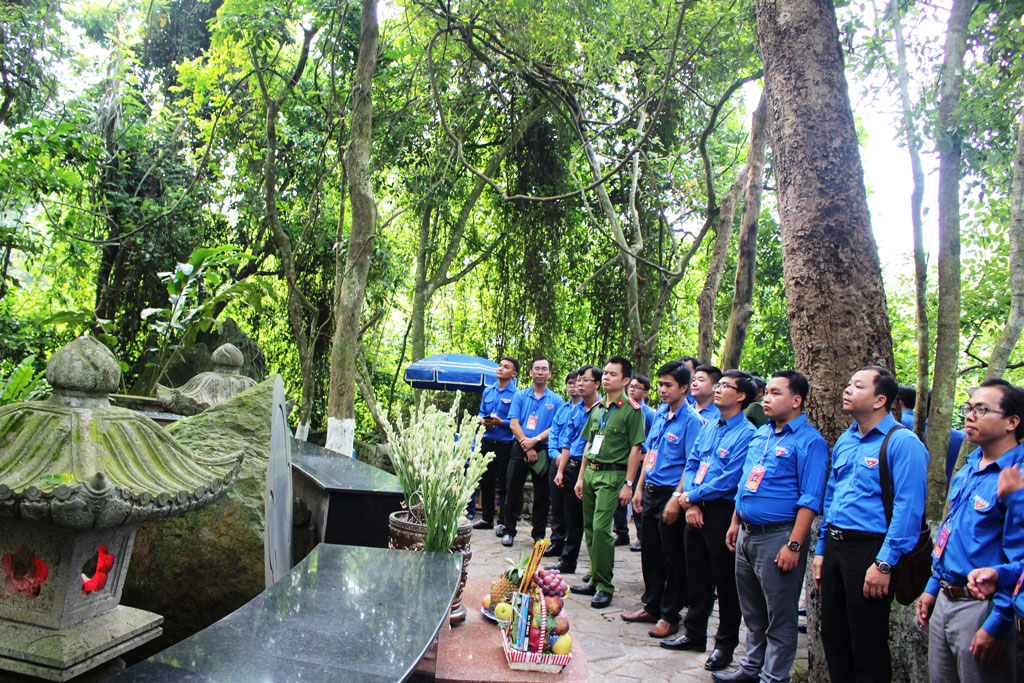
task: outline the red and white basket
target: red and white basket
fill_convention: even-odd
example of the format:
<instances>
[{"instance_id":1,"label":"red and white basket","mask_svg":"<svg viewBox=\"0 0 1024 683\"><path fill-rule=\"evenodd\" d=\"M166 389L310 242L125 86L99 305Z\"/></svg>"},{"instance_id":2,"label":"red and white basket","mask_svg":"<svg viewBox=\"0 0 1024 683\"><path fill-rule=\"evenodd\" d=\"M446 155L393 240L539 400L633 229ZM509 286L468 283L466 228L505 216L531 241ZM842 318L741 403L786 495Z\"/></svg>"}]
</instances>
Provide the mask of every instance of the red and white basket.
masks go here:
<instances>
[{"instance_id":1,"label":"red and white basket","mask_svg":"<svg viewBox=\"0 0 1024 683\"><path fill-rule=\"evenodd\" d=\"M559 655L525 651L515 648L509 636L516 623L516 615L514 614L507 627L501 630L502 644L510 669L551 673L560 673L564 666L570 663L572 657L571 653ZM540 620L541 642L546 644L549 633L547 626L548 618L546 602L538 592L530 600L538 600L540 607Z\"/></svg>"}]
</instances>

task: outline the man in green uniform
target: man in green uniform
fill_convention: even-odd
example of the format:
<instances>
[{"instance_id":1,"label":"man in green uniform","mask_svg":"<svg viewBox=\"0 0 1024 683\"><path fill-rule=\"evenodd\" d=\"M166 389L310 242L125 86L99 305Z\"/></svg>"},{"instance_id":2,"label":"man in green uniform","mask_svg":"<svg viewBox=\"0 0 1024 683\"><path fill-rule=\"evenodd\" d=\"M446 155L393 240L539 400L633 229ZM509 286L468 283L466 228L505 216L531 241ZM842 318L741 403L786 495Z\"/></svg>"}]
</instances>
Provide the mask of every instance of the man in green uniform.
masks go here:
<instances>
[{"instance_id":1,"label":"man in green uniform","mask_svg":"<svg viewBox=\"0 0 1024 683\"><path fill-rule=\"evenodd\" d=\"M592 411L582 432L587 441L581 466L583 476L578 479L574 492L582 500L584 532L591 563L591 579L589 583L573 587L572 592L593 596L591 607L606 608L611 602L613 591L614 539L611 531L615 510L630 503L633 481L627 479L627 473L637 472L641 446L645 439L645 423L641 405L623 394L633 373L630 360L614 355L606 363L602 377L606 399Z\"/></svg>"}]
</instances>

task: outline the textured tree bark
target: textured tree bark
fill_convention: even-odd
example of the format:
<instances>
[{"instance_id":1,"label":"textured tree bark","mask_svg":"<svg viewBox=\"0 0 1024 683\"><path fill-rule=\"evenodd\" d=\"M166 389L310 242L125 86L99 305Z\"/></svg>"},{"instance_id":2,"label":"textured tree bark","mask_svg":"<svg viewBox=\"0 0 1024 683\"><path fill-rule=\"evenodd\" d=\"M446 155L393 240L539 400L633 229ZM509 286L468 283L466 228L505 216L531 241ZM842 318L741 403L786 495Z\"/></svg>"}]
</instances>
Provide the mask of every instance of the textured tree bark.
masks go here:
<instances>
[{"instance_id":1,"label":"textured tree bark","mask_svg":"<svg viewBox=\"0 0 1024 683\"><path fill-rule=\"evenodd\" d=\"M796 367L807 376L811 387L808 408L809 417L831 444L850 422L842 410L841 393L853 372L868 363L893 368L892 344L877 248L872 234L834 7L830 0L756 0L758 35L765 75L770 139L778 188L786 298ZM812 681L828 680L819 633L820 601L812 583L808 588L809 676Z\"/></svg>"},{"instance_id":2,"label":"textured tree bark","mask_svg":"<svg viewBox=\"0 0 1024 683\"><path fill-rule=\"evenodd\" d=\"M764 179L765 151L767 134L765 94L763 92L753 116L747 166L747 179L743 210L741 215L734 294L721 361L721 368L739 368L748 327L753 311L752 302L756 263L757 235Z\"/></svg>"},{"instance_id":3,"label":"textured tree bark","mask_svg":"<svg viewBox=\"0 0 1024 683\"><path fill-rule=\"evenodd\" d=\"M928 412L928 428L926 444L931 455L928 470L928 498L926 504L926 514L929 520L942 519L946 478L946 460L958 367L960 323L960 221L959 194L961 170L961 136L956 111L962 85L968 23L976 0L954 0L949 17L940 83L939 120L936 141L939 153L938 205L939 219L938 300L932 394Z\"/></svg>"},{"instance_id":4,"label":"textured tree bark","mask_svg":"<svg viewBox=\"0 0 1024 683\"><path fill-rule=\"evenodd\" d=\"M714 341L714 309L726 262L736 208L747 177L748 168L744 167L739 173L736 179L722 199L716 226L716 236L702 291L697 297L698 311L698 348L697 357L704 363L713 363Z\"/></svg>"},{"instance_id":5,"label":"textured tree bark","mask_svg":"<svg viewBox=\"0 0 1024 683\"><path fill-rule=\"evenodd\" d=\"M1021 108L1010 200L1010 223L1008 232L1010 252L1009 257L1009 269L1011 300L1011 305L1006 325L992 352L986 372L985 379L1002 377L1013 349L1019 339L1024 327L1024 108Z\"/></svg>"},{"instance_id":6,"label":"textured tree bark","mask_svg":"<svg viewBox=\"0 0 1024 683\"><path fill-rule=\"evenodd\" d=\"M927 314L927 265L923 241L922 207L924 192L924 175L919 153L920 144L913 119L913 110L909 93L909 77L905 45L898 0L892 0L889 9L893 24L897 48L897 77L903 118L912 170L913 186L911 194L911 219L913 231L915 274L915 314L917 347L916 351L917 373L916 380L917 408L915 413L914 430L923 441L928 412L929 364L929 328Z\"/></svg>"},{"instance_id":7,"label":"textured tree bark","mask_svg":"<svg viewBox=\"0 0 1024 683\"><path fill-rule=\"evenodd\" d=\"M335 328L332 343L326 448L354 457L354 403L357 380L357 357L359 349L360 318L365 297L365 287L377 230L377 209L370 179L370 159L372 147L372 104L371 91L378 50L377 0L363 0L359 49L352 89L351 144L345 159L352 214L344 274L335 303Z\"/></svg>"}]
</instances>

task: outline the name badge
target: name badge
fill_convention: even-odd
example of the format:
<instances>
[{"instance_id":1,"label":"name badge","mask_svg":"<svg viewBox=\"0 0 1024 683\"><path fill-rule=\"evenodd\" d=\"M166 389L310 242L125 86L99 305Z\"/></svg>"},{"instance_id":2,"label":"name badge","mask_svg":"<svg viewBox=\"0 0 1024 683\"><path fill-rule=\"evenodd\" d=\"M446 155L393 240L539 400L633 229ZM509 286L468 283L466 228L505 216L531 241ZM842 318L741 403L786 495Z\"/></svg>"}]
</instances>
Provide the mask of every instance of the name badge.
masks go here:
<instances>
[{"instance_id":1,"label":"name badge","mask_svg":"<svg viewBox=\"0 0 1024 683\"><path fill-rule=\"evenodd\" d=\"M537 415L531 415L527 421L526 428L532 430L536 428L537 424Z\"/></svg>"},{"instance_id":2,"label":"name badge","mask_svg":"<svg viewBox=\"0 0 1024 683\"><path fill-rule=\"evenodd\" d=\"M649 450L646 456L644 466L646 471L649 472L653 470L657 457L657 450L651 449L653 450Z\"/></svg>"},{"instance_id":3,"label":"name badge","mask_svg":"<svg viewBox=\"0 0 1024 683\"><path fill-rule=\"evenodd\" d=\"M710 463L707 461L702 462L698 471L695 477L695 483L702 483L709 468Z\"/></svg>"},{"instance_id":4,"label":"name badge","mask_svg":"<svg viewBox=\"0 0 1024 683\"><path fill-rule=\"evenodd\" d=\"M766 468L762 465L756 465L751 470L749 477L745 484L746 491L756 492L761 482L766 471Z\"/></svg>"},{"instance_id":5,"label":"name badge","mask_svg":"<svg viewBox=\"0 0 1024 683\"><path fill-rule=\"evenodd\" d=\"M600 453L600 450L603 443L604 435L598 434L600 435L595 436L591 444L590 453L592 455L596 455Z\"/></svg>"},{"instance_id":6,"label":"name badge","mask_svg":"<svg viewBox=\"0 0 1024 683\"><path fill-rule=\"evenodd\" d=\"M951 531L950 527L947 523L942 528L935 543L932 554L935 559L941 558L943 552Z\"/></svg>"}]
</instances>

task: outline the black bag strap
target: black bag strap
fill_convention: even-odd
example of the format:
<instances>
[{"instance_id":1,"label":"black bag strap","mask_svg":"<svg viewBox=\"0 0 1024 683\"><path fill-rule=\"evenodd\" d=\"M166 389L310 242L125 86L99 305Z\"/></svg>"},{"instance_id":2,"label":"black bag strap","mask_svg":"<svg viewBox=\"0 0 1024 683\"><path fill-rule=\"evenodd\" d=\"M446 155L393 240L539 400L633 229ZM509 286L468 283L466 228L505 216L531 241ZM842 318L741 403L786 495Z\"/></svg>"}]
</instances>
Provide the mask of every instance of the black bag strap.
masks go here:
<instances>
[{"instance_id":1,"label":"black bag strap","mask_svg":"<svg viewBox=\"0 0 1024 683\"><path fill-rule=\"evenodd\" d=\"M893 511L894 492L890 478L890 471L887 459L887 445L893 433L900 429L904 429L904 425L896 424L888 432L885 436L880 447L879 460L879 473L881 494L887 525L888 526L891 522Z\"/></svg>"}]
</instances>

